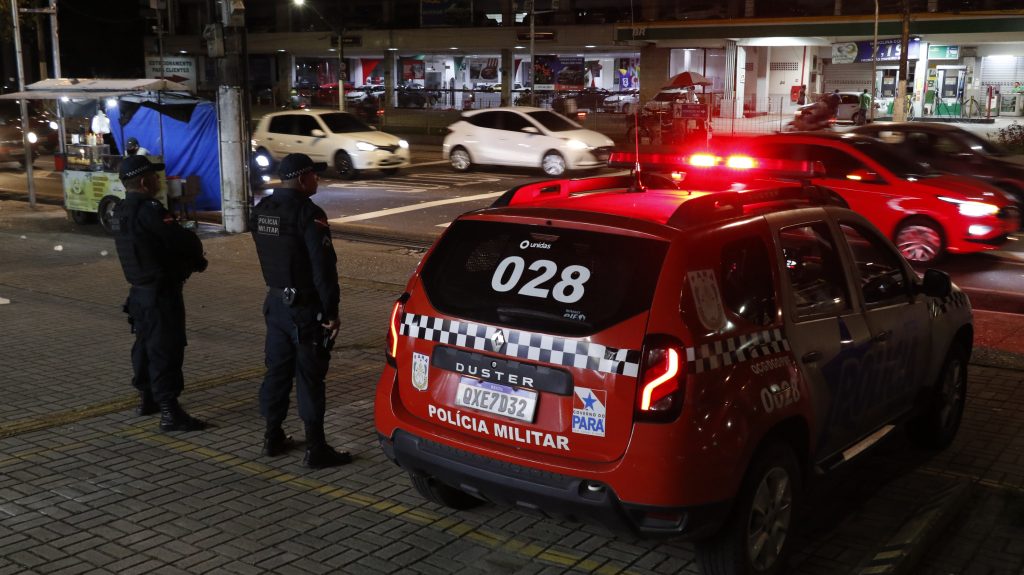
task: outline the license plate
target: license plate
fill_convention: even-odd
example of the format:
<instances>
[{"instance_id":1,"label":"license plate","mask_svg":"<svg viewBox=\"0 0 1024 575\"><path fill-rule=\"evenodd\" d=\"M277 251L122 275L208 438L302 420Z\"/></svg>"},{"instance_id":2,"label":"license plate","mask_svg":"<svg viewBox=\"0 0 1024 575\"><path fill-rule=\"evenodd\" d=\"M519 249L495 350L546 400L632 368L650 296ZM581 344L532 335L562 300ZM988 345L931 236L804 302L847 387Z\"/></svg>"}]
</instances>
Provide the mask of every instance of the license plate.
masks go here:
<instances>
[{"instance_id":1,"label":"license plate","mask_svg":"<svg viewBox=\"0 0 1024 575\"><path fill-rule=\"evenodd\" d=\"M463 377L458 386L455 403L459 406L466 407L527 422L533 422L537 399L537 392Z\"/></svg>"}]
</instances>

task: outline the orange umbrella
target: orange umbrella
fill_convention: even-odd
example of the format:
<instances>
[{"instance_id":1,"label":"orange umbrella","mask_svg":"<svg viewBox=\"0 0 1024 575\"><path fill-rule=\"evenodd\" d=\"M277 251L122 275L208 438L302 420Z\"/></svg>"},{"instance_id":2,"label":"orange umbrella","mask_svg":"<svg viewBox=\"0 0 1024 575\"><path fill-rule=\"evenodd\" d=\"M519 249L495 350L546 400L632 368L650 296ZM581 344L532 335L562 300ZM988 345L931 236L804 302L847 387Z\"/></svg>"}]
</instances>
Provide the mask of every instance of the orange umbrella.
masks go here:
<instances>
[{"instance_id":1,"label":"orange umbrella","mask_svg":"<svg viewBox=\"0 0 1024 575\"><path fill-rule=\"evenodd\" d=\"M699 73L686 71L673 76L670 81L664 88L677 88L695 86L709 86L713 83Z\"/></svg>"}]
</instances>

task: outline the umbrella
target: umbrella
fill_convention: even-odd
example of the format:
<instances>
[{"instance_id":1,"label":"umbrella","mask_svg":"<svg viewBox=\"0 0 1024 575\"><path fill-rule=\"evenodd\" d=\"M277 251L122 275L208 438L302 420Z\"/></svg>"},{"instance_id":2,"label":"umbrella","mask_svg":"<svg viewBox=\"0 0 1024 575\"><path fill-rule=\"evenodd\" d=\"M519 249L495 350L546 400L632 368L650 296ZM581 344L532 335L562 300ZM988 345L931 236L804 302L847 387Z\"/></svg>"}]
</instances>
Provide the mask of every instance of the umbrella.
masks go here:
<instances>
[{"instance_id":1,"label":"umbrella","mask_svg":"<svg viewBox=\"0 0 1024 575\"><path fill-rule=\"evenodd\" d=\"M673 76L665 87L666 88L677 88L695 86L709 86L713 83L700 73L686 71Z\"/></svg>"}]
</instances>

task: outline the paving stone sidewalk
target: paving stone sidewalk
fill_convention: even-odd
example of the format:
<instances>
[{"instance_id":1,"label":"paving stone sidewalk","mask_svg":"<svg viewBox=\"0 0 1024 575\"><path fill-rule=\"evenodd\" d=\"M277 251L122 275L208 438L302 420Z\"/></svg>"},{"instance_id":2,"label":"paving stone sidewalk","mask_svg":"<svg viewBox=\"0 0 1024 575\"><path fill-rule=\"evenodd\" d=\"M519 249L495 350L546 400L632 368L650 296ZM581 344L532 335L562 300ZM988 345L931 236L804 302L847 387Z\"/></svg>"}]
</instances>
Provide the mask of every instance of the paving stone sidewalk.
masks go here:
<instances>
[{"instance_id":1,"label":"paving stone sidewalk","mask_svg":"<svg viewBox=\"0 0 1024 575\"><path fill-rule=\"evenodd\" d=\"M95 226L75 226L60 209L0 201L0 468L0 574L23 573L696 573L692 545L673 541L643 541L610 535L600 528L547 520L494 506L458 513L424 502L378 448L372 422L372 396L382 363L384 331L390 307L422 253L398 248L336 241L341 258L343 327L328 378L328 439L357 456L352 466L313 472L300 467L301 451L271 460L258 455L262 428L255 397L262 375L262 282L250 237L224 235L204 226L202 232L211 266L186 284L189 346L186 351L184 405L216 426L203 433L160 434L154 417L134 417L129 357L132 339L120 308L127 291L111 241ZM972 482L972 504L920 566L920 573L1020 574L1024 565L1024 390L1021 371L973 364L965 425L953 448L936 455L908 451L899 439L889 442L854 467L821 483L813 489L790 572L804 574L852 573L930 496L956 481ZM301 440L301 426L293 415L286 424Z\"/></svg>"}]
</instances>

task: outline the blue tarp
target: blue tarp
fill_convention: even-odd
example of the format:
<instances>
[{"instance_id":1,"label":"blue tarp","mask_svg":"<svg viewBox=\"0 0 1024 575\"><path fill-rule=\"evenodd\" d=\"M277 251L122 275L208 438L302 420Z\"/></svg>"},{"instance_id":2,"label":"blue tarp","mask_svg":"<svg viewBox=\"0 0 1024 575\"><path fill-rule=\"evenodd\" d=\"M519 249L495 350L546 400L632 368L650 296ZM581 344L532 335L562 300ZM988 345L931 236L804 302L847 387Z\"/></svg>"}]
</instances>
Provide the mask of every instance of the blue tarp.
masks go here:
<instances>
[{"instance_id":1,"label":"blue tarp","mask_svg":"<svg viewBox=\"0 0 1024 575\"><path fill-rule=\"evenodd\" d=\"M183 182L187 176L194 174L200 176L201 190L195 204L198 210L217 211L221 209L220 174L216 110L212 102L199 102L186 123L165 114L161 117L164 142L162 146L167 176L180 176ZM132 114L127 124L121 127L119 109L114 107L106 109L110 119L111 130L119 150L124 150L124 141L129 137L135 137L143 148L155 155L161 154L160 132L161 114L150 107L141 107Z\"/></svg>"}]
</instances>

